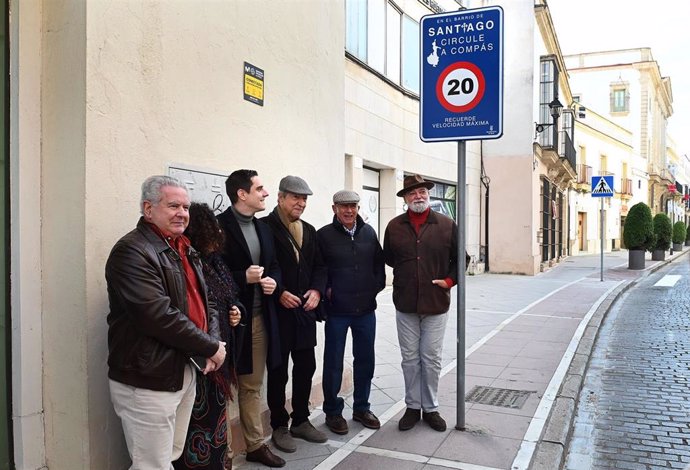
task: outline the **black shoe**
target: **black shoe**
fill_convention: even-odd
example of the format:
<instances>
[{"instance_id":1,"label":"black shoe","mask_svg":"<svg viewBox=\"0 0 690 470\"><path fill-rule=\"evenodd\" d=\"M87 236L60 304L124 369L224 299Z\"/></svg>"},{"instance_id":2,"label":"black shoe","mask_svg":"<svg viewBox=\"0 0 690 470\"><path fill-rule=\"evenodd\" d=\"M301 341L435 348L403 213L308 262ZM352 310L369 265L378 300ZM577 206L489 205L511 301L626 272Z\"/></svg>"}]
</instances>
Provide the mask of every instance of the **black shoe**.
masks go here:
<instances>
[{"instance_id":1,"label":"black shoe","mask_svg":"<svg viewBox=\"0 0 690 470\"><path fill-rule=\"evenodd\" d=\"M380 420L369 410L361 412L353 411L353 420L361 423L364 427L372 429L380 429Z\"/></svg>"},{"instance_id":2,"label":"black shoe","mask_svg":"<svg viewBox=\"0 0 690 470\"><path fill-rule=\"evenodd\" d=\"M422 413L422 419L429 424L431 428L437 431L442 432L446 430L446 423L444 419L440 415L438 412L432 412L428 413Z\"/></svg>"},{"instance_id":3,"label":"black shoe","mask_svg":"<svg viewBox=\"0 0 690 470\"><path fill-rule=\"evenodd\" d=\"M415 425L421 418L421 410L417 409L407 408L403 416L400 420L398 424L399 430L404 431L412 429Z\"/></svg>"},{"instance_id":4,"label":"black shoe","mask_svg":"<svg viewBox=\"0 0 690 470\"><path fill-rule=\"evenodd\" d=\"M329 430L335 433L340 435L344 435L348 433L349 429L346 421L341 415L337 415L329 416L327 415L325 419L325 423Z\"/></svg>"},{"instance_id":5,"label":"black shoe","mask_svg":"<svg viewBox=\"0 0 690 470\"><path fill-rule=\"evenodd\" d=\"M254 451L246 453L246 460L250 462L258 462L269 467L282 467L286 464L285 460L278 456L272 453L268 446L264 444L260 447Z\"/></svg>"}]
</instances>

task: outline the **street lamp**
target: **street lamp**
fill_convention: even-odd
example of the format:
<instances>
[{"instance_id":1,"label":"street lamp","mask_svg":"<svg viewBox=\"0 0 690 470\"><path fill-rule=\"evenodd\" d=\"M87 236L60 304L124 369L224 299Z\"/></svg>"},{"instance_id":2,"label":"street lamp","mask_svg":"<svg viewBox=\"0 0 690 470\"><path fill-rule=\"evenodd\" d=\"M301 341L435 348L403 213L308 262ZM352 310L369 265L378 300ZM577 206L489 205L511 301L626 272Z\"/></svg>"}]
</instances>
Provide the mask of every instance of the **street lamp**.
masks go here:
<instances>
[{"instance_id":1,"label":"street lamp","mask_svg":"<svg viewBox=\"0 0 690 470\"><path fill-rule=\"evenodd\" d=\"M535 133L536 135L544 131L546 127L554 126L556 123L562 112L563 106L556 96L553 101L548 104L550 110L550 114L555 122L549 123L544 123L536 124Z\"/></svg>"}]
</instances>

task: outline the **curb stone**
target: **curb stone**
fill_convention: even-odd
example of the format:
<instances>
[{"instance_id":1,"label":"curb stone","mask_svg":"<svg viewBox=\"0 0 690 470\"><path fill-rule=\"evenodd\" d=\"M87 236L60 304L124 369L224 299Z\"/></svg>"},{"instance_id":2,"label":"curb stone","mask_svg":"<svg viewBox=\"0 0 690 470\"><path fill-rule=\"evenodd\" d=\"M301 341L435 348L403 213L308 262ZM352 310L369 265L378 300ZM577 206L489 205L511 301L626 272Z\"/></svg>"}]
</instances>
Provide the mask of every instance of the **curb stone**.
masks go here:
<instances>
[{"instance_id":1,"label":"curb stone","mask_svg":"<svg viewBox=\"0 0 690 470\"><path fill-rule=\"evenodd\" d=\"M529 467L532 470L547 470L562 469L564 464L572 432L572 426L584 381L589 365L591 353L598 339L599 330L602 323L614 303L629 289L646 277L689 252L690 250L684 250L677 256L668 259L648 269L637 279L625 281L614 290L599 306L590 320L582 337L558 392L553 406L550 412L540 440L537 445Z\"/></svg>"}]
</instances>

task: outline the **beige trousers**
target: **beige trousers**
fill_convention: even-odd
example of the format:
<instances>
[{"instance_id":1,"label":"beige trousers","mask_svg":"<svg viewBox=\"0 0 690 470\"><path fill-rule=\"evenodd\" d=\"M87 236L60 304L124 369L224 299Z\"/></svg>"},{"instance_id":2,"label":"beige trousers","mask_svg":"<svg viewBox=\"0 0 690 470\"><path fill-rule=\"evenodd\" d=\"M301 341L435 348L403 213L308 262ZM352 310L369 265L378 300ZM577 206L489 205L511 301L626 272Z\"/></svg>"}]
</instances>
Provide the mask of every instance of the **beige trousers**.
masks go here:
<instances>
[{"instance_id":1,"label":"beige trousers","mask_svg":"<svg viewBox=\"0 0 690 470\"><path fill-rule=\"evenodd\" d=\"M241 427L246 446L247 452L251 452L261 447L264 441L264 434L262 420L263 403L261 393L266 367L267 346L263 315L254 315L252 319L252 374L238 376L238 406ZM230 418L228 415L228 423Z\"/></svg>"},{"instance_id":2,"label":"beige trousers","mask_svg":"<svg viewBox=\"0 0 690 470\"><path fill-rule=\"evenodd\" d=\"M129 470L173 470L171 462L179 458L183 450L196 393L196 374L192 369L192 365L185 366L183 387L180 391L174 392L156 391L131 386L113 380L109 380L111 398L115 412L121 420L127 446L132 463Z\"/></svg>"}]
</instances>

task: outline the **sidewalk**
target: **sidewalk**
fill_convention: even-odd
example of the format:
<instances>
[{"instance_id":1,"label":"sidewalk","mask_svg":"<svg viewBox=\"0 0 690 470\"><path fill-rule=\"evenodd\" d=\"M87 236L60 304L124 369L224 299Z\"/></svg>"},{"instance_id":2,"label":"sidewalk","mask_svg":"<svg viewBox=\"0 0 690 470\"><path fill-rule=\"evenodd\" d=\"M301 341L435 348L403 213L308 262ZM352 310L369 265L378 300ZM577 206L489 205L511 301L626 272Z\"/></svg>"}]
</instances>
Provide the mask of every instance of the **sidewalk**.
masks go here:
<instances>
[{"instance_id":1,"label":"sidewalk","mask_svg":"<svg viewBox=\"0 0 690 470\"><path fill-rule=\"evenodd\" d=\"M373 432L350 420L351 408L343 412L351 431L343 437L332 433L325 426L323 413L317 408L311 415L311 422L329 435L329 442L315 445L297 439L298 451L292 454L275 451L288 461L285 469L353 469L394 468L398 470L449 468L479 470L536 468L554 470L560 466L576 399L601 319L617 296L640 278L687 253L687 249L660 262L652 262L648 255L645 271L627 270L627 251L604 254L604 280L600 282L600 255L571 257L549 271L533 277L489 274L467 277L466 324L465 397L474 396L465 402L465 431L457 430L456 315L452 305L444 343L442 376L439 387L440 411L448 423L448 430L440 434L421 421L411 431L399 432L397 422L405 410L403 378L390 287L380 293L377 313L376 368L370 400L372 411L381 419L382 429ZM236 456L233 462L235 468L250 469L266 467L244 461L244 456ZM345 356L351 365L352 356Z\"/></svg>"}]
</instances>

